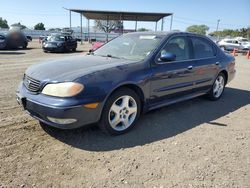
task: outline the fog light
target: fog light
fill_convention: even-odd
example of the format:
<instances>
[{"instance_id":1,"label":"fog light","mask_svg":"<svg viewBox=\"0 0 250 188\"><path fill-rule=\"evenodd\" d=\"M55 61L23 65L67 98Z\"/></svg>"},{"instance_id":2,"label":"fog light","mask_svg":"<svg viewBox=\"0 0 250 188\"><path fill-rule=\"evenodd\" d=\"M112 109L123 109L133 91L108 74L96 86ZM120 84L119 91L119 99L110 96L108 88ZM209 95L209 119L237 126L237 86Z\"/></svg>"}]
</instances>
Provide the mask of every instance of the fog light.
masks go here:
<instances>
[{"instance_id":1,"label":"fog light","mask_svg":"<svg viewBox=\"0 0 250 188\"><path fill-rule=\"evenodd\" d=\"M77 121L76 119L63 119L59 118L47 117L48 119L49 120L54 123L61 124L69 124L73 123Z\"/></svg>"}]
</instances>

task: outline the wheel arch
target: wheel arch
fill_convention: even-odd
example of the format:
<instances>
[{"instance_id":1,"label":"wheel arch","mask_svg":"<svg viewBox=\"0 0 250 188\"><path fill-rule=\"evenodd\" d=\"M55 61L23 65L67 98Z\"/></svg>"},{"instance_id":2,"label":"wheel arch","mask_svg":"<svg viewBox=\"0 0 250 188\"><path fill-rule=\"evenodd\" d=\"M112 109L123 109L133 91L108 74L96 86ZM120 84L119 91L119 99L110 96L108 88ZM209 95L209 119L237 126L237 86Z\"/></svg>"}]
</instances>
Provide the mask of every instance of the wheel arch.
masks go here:
<instances>
[{"instance_id":1,"label":"wheel arch","mask_svg":"<svg viewBox=\"0 0 250 188\"><path fill-rule=\"evenodd\" d=\"M227 84L228 80L228 74L226 70L222 70L218 73L223 73L224 74L226 81L225 79L225 84Z\"/></svg>"},{"instance_id":2,"label":"wheel arch","mask_svg":"<svg viewBox=\"0 0 250 188\"><path fill-rule=\"evenodd\" d=\"M128 88L132 90L137 94L140 99L141 105L141 109L143 109L145 104L145 95L141 87L134 83L126 83L122 84L117 86L118 87L113 88L111 92L109 92L104 101L104 104L105 106L106 102L111 95L118 90L122 88Z\"/></svg>"}]
</instances>

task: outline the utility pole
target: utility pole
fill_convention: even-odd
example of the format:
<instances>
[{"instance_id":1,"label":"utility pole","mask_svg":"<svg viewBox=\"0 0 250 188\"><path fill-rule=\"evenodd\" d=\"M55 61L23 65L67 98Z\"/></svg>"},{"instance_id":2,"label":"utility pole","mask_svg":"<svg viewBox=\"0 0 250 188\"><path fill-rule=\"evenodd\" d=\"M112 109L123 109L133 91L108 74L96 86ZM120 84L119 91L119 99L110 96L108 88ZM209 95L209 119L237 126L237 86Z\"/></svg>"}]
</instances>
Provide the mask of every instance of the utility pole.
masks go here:
<instances>
[{"instance_id":1,"label":"utility pole","mask_svg":"<svg viewBox=\"0 0 250 188\"><path fill-rule=\"evenodd\" d=\"M217 22L216 32L217 32L219 27L220 19L218 19Z\"/></svg>"},{"instance_id":2,"label":"utility pole","mask_svg":"<svg viewBox=\"0 0 250 188\"><path fill-rule=\"evenodd\" d=\"M218 32L220 20L219 18L217 21L216 33L217 32ZM219 41L219 34L217 33L217 41Z\"/></svg>"},{"instance_id":3,"label":"utility pole","mask_svg":"<svg viewBox=\"0 0 250 188\"><path fill-rule=\"evenodd\" d=\"M172 31L173 18L173 13L171 16L170 27L170 31Z\"/></svg>"}]
</instances>

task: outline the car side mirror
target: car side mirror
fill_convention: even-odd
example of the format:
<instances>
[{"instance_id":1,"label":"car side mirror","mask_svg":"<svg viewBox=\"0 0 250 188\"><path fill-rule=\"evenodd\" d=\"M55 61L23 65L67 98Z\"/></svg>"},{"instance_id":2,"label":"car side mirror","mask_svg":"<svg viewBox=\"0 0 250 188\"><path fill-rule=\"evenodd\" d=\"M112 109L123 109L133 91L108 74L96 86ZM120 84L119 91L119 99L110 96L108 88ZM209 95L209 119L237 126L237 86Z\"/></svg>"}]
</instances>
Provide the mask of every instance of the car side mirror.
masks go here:
<instances>
[{"instance_id":1,"label":"car side mirror","mask_svg":"<svg viewBox=\"0 0 250 188\"><path fill-rule=\"evenodd\" d=\"M176 55L170 52L166 52L162 54L161 53L160 60L164 62L168 62L176 60Z\"/></svg>"}]
</instances>

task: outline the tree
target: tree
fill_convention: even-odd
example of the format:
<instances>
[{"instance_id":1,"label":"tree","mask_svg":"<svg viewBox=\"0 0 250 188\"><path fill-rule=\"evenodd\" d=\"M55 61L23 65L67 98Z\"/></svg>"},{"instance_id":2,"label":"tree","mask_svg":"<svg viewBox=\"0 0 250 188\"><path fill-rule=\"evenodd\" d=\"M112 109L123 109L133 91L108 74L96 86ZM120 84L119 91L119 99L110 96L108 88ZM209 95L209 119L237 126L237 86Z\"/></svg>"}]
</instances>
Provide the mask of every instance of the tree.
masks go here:
<instances>
[{"instance_id":1,"label":"tree","mask_svg":"<svg viewBox=\"0 0 250 188\"><path fill-rule=\"evenodd\" d=\"M123 28L123 23L120 21L115 21L109 20L111 21L101 20L95 20L95 27L102 31L106 32L104 33L109 33L113 30L117 29L118 30L122 30Z\"/></svg>"},{"instance_id":2,"label":"tree","mask_svg":"<svg viewBox=\"0 0 250 188\"><path fill-rule=\"evenodd\" d=\"M226 37L230 36L228 37L240 37L238 36L249 38L250 36L250 27L246 28L236 29L235 30L231 29L225 29L221 31L215 31L209 34L209 35L213 36Z\"/></svg>"},{"instance_id":3,"label":"tree","mask_svg":"<svg viewBox=\"0 0 250 188\"><path fill-rule=\"evenodd\" d=\"M189 26L186 30L186 31L200 34L205 35L206 33L209 29L209 27L205 25L193 25Z\"/></svg>"},{"instance_id":4,"label":"tree","mask_svg":"<svg viewBox=\"0 0 250 188\"><path fill-rule=\"evenodd\" d=\"M2 17L0 17L0 28L9 28L7 21L7 20L4 19L3 21Z\"/></svg>"},{"instance_id":5,"label":"tree","mask_svg":"<svg viewBox=\"0 0 250 188\"><path fill-rule=\"evenodd\" d=\"M43 23L39 23L34 26L34 30L45 30L44 24Z\"/></svg>"},{"instance_id":6,"label":"tree","mask_svg":"<svg viewBox=\"0 0 250 188\"><path fill-rule=\"evenodd\" d=\"M21 29L21 30L27 28L24 24L23 26L20 22L16 23L15 23L11 25L11 27L15 27Z\"/></svg>"},{"instance_id":7,"label":"tree","mask_svg":"<svg viewBox=\"0 0 250 188\"><path fill-rule=\"evenodd\" d=\"M140 28L138 29L136 30L138 31L142 31L140 32L149 31L148 29L144 28Z\"/></svg>"}]
</instances>

